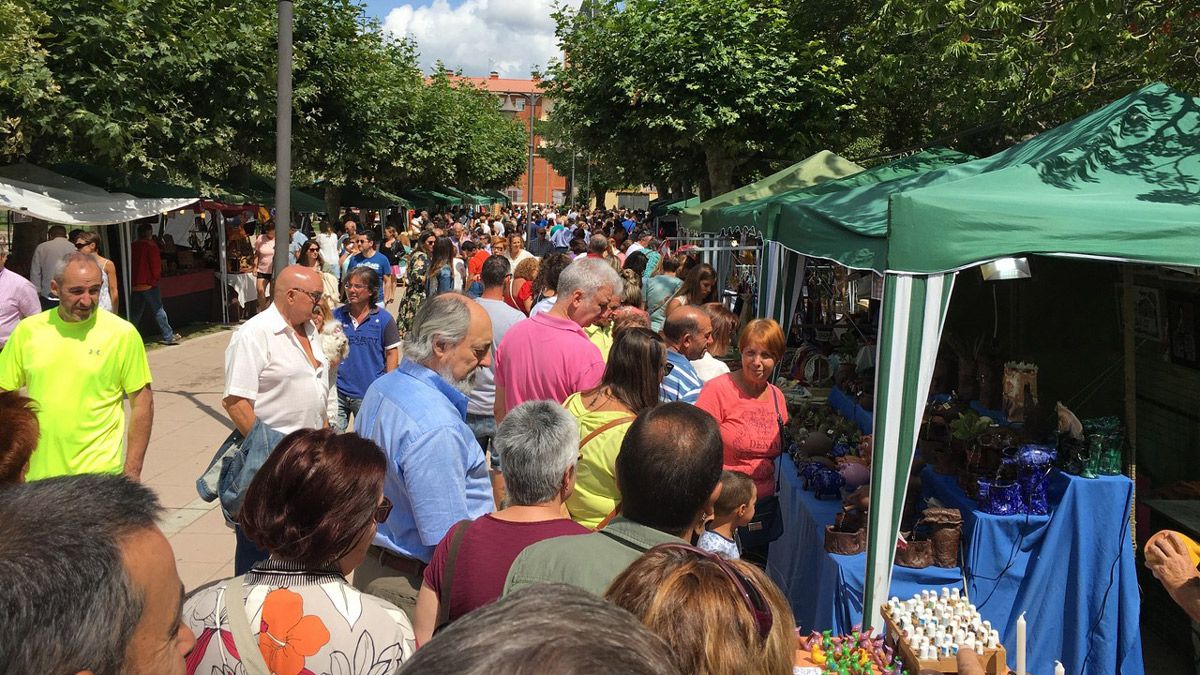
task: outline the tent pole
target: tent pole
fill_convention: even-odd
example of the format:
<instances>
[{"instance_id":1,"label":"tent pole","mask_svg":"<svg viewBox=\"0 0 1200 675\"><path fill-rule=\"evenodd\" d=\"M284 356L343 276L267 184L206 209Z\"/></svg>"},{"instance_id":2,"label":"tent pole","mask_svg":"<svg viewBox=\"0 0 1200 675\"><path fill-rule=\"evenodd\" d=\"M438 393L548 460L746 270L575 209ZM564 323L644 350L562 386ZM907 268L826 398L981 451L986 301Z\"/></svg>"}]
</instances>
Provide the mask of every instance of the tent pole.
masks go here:
<instances>
[{"instance_id":1,"label":"tent pole","mask_svg":"<svg viewBox=\"0 0 1200 675\"><path fill-rule=\"evenodd\" d=\"M1135 310L1134 271L1132 264L1127 263L1122 265L1122 295L1125 407L1126 434L1128 443L1127 472L1134 484L1131 504L1130 523L1131 542L1136 553L1138 544L1136 530L1136 501L1137 497L1136 480L1137 457L1136 453L1137 425L1136 337L1134 332Z\"/></svg>"},{"instance_id":2,"label":"tent pole","mask_svg":"<svg viewBox=\"0 0 1200 675\"><path fill-rule=\"evenodd\" d=\"M220 273L222 312L222 320L225 325L229 325L228 288L228 259L225 226L223 213L218 210L213 210L213 227L217 230L218 254L217 255Z\"/></svg>"},{"instance_id":3,"label":"tent pole","mask_svg":"<svg viewBox=\"0 0 1200 675\"><path fill-rule=\"evenodd\" d=\"M131 310L132 300L130 278L131 252L130 223L128 221L118 224L118 231L121 250L122 270L122 285L125 292L124 314L127 320L131 320Z\"/></svg>"}]
</instances>

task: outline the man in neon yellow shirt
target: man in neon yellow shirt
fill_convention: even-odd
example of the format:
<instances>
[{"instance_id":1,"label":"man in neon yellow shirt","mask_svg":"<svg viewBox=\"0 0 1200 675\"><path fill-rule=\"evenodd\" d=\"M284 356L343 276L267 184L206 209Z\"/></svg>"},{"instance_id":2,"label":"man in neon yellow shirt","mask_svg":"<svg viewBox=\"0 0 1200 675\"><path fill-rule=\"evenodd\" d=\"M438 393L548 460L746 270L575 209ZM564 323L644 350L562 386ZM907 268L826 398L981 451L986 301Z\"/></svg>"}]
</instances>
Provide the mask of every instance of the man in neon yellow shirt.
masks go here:
<instances>
[{"instance_id":1,"label":"man in neon yellow shirt","mask_svg":"<svg viewBox=\"0 0 1200 675\"><path fill-rule=\"evenodd\" d=\"M78 252L64 257L56 266L51 286L61 305L24 319L16 326L0 356L0 390L17 390L24 386L37 405L40 434L38 445L31 458L26 481L54 476L93 473L123 474L139 480L152 425L153 409L150 372L142 340L134 325L98 307L103 273L93 257ZM123 453L123 399L127 395L131 403L128 441Z\"/></svg>"}]
</instances>

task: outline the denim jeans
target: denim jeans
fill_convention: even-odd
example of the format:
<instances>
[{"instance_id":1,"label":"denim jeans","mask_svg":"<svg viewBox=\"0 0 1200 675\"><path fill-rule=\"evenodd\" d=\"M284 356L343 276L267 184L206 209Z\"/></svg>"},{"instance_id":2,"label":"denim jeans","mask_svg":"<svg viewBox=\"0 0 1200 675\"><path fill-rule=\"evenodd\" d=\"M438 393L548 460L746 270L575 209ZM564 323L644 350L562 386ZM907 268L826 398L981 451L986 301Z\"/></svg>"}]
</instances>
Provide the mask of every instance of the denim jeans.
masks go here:
<instances>
[{"instance_id":1,"label":"denim jeans","mask_svg":"<svg viewBox=\"0 0 1200 675\"><path fill-rule=\"evenodd\" d=\"M337 414L334 423L335 428L338 433L345 433L349 426L351 415L357 416L363 399L350 397L338 392L337 397Z\"/></svg>"},{"instance_id":2,"label":"denim jeans","mask_svg":"<svg viewBox=\"0 0 1200 675\"><path fill-rule=\"evenodd\" d=\"M130 306L130 321L136 327L139 323L143 313L147 306L153 314L163 340L170 341L175 333L169 322L167 315L163 307L160 289L156 287L141 291L131 291L132 295Z\"/></svg>"},{"instance_id":3,"label":"denim jeans","mask_svg":"<svg viewBox=\"0 0 1200 675\"><path fill-rule=\"evenodd\" d=\"M246 574L256 563L267 559L269 554L266 550L258 548L253 542L246 537L239 526L235 526L236 545L235 550L235 567L234 572L236 576Z\"/></svg>"},{"instance_id":4,"label":"denim jeans","mask_svg":"<svg viewBox=\"0 0 1200 675\"><path fill-rule=\"evenodd\" d=\"M487 453L492 440L496 433L496 425L494 416L468 413L465 421L471 429L482 450ZM490 460L492 470L501 471L501 459L492 447L492 452Z\"/></svg>"}]
</instances>

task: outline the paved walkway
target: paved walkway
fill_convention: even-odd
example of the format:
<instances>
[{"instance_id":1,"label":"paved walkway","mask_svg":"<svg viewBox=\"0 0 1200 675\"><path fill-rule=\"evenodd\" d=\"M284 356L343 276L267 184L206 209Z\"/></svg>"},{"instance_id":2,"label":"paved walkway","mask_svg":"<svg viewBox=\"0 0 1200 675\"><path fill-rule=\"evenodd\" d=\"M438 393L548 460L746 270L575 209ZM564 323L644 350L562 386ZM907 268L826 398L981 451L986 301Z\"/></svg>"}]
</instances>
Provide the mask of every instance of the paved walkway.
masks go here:
<instances>
[{"instance_id":1,"label":"paved walkway","mask_svg":"<svg viewBox=\"0 0 1200 675\"><path fill-rule=\"evenodd\" d=\"M167 512L162 526L174 549L180 578L189 591L209 581L233 576L234 534L224 523L218 504L203 503L197 496L194 482L233 427L221 407L224 350L233 332L229 330L186 340L179 346L156 349L148 353L155 389L155 421L142 476L143 481L157 492Z\"/></svg>"}]
</instances>

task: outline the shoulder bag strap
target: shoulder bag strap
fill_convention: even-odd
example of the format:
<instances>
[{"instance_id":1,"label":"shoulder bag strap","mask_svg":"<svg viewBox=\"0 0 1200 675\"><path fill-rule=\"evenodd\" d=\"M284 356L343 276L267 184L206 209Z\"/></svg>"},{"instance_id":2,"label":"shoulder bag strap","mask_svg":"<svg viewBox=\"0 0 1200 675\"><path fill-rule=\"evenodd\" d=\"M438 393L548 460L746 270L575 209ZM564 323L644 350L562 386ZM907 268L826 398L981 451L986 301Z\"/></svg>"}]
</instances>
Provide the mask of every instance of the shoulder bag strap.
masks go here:
<instances>
[{"instance_id":1,"label":"shoulder bag strap","mask_svg":"<svg viewBox=\"0 0 1200 675\"><path fill-rule=\"evenodd\" d=\"M778 404L778 396L769 381L767 385L771 392L771 396L777 418L781 455L788 450L784 447L785 437L785 424L782 418ZM780 464L777 460L775 468L775 490L777 496L780 489Z\"/></svg>"},{"instance_id":2,"label":"shoulder bag strap","mask_svg":"<svg viewBox=\"0 0 1200 675\"><path fill-rule=\"evenodd\" d=\"M449 610L452 587L458 554L463 540L471 522L470 520L461 520L455 526L448 549L439 597L439 606L437 618L435 625L435 631L449 623Z\"/></svg>"},{"instance_id":3,"label":"shoulder bag strap","mask_svg":"<svg viewBox=\"0 0 1200 675\"><path fill-rule=\"evenodd\" d=\"M248 675L271 675L259 648L257 638L250 628L245 606L244 584L245 576L239 576L230 580L224 591L224 602L231 633L238 651L239 660Z\"/></svg>"},{"instance_id":4,"label":"shoulder bag strap","mask_svg":"<svg viewBox=\"0 0 1200 675\"><path fill-rule=\"evenodd\" d=\"M637 418L633 415L628 415L612 420L594 430L582 439L579 445L580 450L597 437L603 433L612 429L622 424L631 423Z\"/></svg>"},{"instance_id":5,"label":"shoulder bag strap","mask_svg":"<svg viewBox=\"0 0 1200 675\"><path fill-rule=\"evenodd\" d=\"M625 423L632 423L636 418L636 416L630 415L611 420L594 430L585 437L580 443L579 447L581 452L585 446L595 438L607 431ZM603 530L620 512L620 502L618 501L616 505L610 513L599 523L595 529L596 531Z\"/></svg>"}]
</instances>

